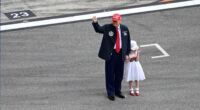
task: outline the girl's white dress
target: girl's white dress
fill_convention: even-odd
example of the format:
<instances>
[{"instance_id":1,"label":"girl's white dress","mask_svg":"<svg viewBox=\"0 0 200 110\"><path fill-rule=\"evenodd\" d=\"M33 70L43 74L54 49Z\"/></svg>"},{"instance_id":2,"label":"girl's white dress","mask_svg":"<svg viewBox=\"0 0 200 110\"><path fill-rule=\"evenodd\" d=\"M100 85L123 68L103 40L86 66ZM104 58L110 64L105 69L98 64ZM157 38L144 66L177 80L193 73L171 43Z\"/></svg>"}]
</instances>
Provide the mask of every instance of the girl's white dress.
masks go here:
<instances>
[{"instance_id":1,"label":"girl's white dress","mask_svg":"<svg viewBox=\"0 0 200 110\"><path fill-rule=\"evenodd\" d=\"M137 51L133 54L129 54L129 60L127 64L126 73L125 71L126 75L126 80L127 82L132 81L138 80L137 81L146 79L144 74L143 69L139 61L135 61L135 60L131 62L130 63L130 59L136 57L137 55Z\"/></svg>"}]
</instances>

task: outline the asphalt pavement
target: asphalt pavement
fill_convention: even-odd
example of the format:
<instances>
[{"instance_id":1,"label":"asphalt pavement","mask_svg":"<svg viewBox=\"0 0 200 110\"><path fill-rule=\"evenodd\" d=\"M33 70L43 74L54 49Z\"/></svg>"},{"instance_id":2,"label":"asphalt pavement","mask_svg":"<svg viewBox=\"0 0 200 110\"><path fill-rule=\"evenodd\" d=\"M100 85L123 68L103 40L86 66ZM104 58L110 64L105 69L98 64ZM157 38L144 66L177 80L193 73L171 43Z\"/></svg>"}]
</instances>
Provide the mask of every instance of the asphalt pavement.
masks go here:
<instances>
[{"instance_id":1,"label":"asphalt pavement","mask_svg":"<svg viewBox=\"0 0 200 110\"><path fill-rule=\"evenodd\" d=\"M115 102L107 100L105 86L104 61L98 58L98 52L102 38L102 35L95 33L90 21L84 21L57 25L4 32L1 33L1 110L109 110L171 110L199 110L200 106L200 76L199 72L200 60L200 38L199 34L200 26L200 6L195 7L176 9L156 12L122 16L123 19L122 23L128 26L131 34L131 39L136 40L139 45L158 43L171 56L167 57L153 59L150 57L162 54L159 50L154 47L149 47L141 48L142 50L140 61L143 67L146 76L146 80L140 82L140 88L141 96L130 96L128 92L128 83L124 80L122 84L122 92L126 95L125 99L116 98ZM98 19L101 25L111 22L111 18Z\"/></svg>"},{"instance_id":2,"label":"asphalt pavement","mask_svg":"<svg viewBox=\"0 0 200 110\"><path fill-rule=\"evenodd\" d=\"M1 0L1 23L7 23L19 21L23 20L25 21L34 19L38 19L50 17L55 16L63 16L63 15L67 16L73 14L79 14L84 13L101 10L103 11L111 9L122 8L124 8L130 6L142 5L152 3L157 1L159 0L121 0L123 1L115 0ZM22 11L29 10L35 14L33 17L21 18L21 16L26 16L28 15ZM12 13L11 17L18 17L22 19L10 19L4 14L6 13ZM16 13L16 11L21 11L24 13Z\"/></svg>"}]
</instances>

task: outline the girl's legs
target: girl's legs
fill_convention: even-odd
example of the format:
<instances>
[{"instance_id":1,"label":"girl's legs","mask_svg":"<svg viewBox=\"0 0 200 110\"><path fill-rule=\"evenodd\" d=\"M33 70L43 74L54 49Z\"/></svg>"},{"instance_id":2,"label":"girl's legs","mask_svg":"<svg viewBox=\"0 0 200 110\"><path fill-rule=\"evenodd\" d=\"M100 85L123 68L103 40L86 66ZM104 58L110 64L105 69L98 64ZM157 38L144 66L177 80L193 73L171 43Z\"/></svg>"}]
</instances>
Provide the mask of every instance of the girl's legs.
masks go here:
<instances>
[{"instance_id":1,"label":"girl's legs","mask_svg":"<svg viewBox=\"0 0 200 110\"><path fill-rule=\"evenodd\" d=\"M132 82L134 81L129 81L129 89L132 89L133 87L133 83Z\"/></svg>"},{"instance_id":2,"label":"girl's legs","mask_svg":"<svg viewBox=\"0 0 200 110\"><path fill-rule=\"evenodd\" d=\"M140 95L139 90L139 81L136 80L135 83L136 87L135 92L136 92L136 96L139 96Z\"/></svg>"},{"instance_id":3,"label":"girl's legs","mask_svg":"<svg viewBox=\"0 0 200 110\"><path fill-rule=\"evenodd\" d=\"M135 80L136 89L137 88L139 88L139 81Z\"/></svg>"},{"instance_id":4,"label":"girl's legs","mask_svg":"<svg viewBox=\"0 0 200 110\"><path fill-rule=\"evenodd\" d=\"M129 85L130 95L134 96L135 95L134 92L133 85L133 81L129 81Z\"/></svg>"}]
</instances>

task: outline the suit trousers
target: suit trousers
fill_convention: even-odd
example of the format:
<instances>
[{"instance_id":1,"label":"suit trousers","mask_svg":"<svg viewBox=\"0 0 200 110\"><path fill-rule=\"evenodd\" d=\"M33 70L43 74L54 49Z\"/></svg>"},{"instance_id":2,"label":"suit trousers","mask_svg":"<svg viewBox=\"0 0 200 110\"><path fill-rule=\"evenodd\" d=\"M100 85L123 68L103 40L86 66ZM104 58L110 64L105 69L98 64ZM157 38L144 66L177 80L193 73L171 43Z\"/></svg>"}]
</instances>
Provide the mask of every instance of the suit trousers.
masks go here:
<instances>
[{"instance_id":1,"label":"suit trousers","mask_svg":"<svg viewBox=\"0 0 200 110\"><path fill-rule=\"evenodd\" d=\"M116 53L114 49L111 56L111 59L110 60L106 60L105 65L105 71L106 83L106 87L107 93L108 95L121 94L121 85L123 78L124 65L124 61L122 59L122 54L120 53Z\"/></svg>"}]
</instances>

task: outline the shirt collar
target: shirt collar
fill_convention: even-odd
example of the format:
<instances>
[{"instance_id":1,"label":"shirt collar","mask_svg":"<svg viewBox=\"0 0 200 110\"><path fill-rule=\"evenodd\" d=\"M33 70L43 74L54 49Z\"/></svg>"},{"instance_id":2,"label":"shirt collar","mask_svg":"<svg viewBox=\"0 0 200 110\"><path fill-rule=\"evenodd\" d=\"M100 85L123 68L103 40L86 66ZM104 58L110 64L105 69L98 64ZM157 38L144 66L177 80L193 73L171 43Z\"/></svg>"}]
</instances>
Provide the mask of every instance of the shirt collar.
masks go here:
<instances>
[{"instance_id":1,"label":"shirt collar","mask_svg":"<svg viewBox=\"0 0 200 110\"><path fill-rule=\"evenodd\" d=\"M120 25L119 24L118 29L120 29Z\"/></svg>"},{"instance_id":2,"label":"shirt collar","mask_svg":"<svg viewBox=\"0 0 200 110\"><path fill-rule=\"evenodd\" d=\"M120 26L120 24L118 27L119 30Z\"/></svg>"}]
</instances>

